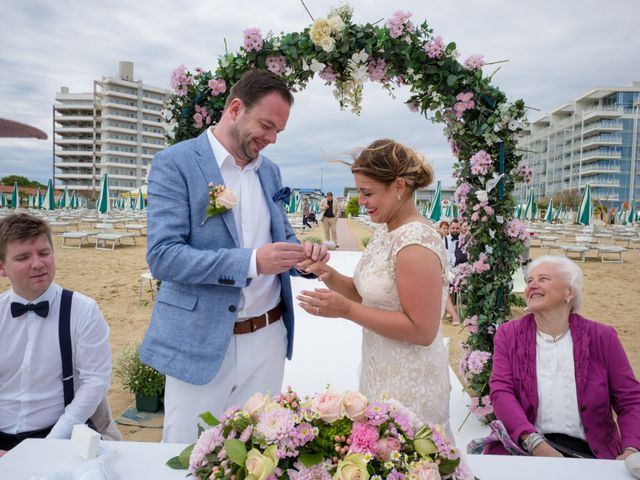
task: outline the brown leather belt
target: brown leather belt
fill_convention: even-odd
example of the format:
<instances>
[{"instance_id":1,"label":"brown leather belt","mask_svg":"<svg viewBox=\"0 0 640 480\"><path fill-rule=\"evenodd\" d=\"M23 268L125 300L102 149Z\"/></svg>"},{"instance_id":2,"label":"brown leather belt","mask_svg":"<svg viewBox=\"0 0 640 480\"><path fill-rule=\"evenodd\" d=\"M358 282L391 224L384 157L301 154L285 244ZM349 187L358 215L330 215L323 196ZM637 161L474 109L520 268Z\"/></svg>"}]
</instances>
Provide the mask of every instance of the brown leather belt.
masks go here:
<instances>
[{"instance_id":1,"label":"brown leather belt","mask_svg":"<svg viewBox=\"0 0 640 480\"><path fill-rule=\"evenodd\" d=\"M280 304L266 313L256 317L254 317L241 321L235 323L233 332L237 335L251 333L277 321L282 317L282 310Z\"/></svg>"}]
</instances>

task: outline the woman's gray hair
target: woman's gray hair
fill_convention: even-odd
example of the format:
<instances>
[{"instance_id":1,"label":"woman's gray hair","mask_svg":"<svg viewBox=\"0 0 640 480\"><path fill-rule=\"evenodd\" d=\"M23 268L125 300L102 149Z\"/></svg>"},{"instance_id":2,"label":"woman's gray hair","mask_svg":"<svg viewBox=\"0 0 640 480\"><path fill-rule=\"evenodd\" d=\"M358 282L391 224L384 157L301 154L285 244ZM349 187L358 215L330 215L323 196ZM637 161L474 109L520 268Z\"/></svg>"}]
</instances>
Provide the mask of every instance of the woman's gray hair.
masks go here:
<instances>
[{"instance_id":1,"label":"woman's gray hair","mask_svg":"<svg viewBox=\"0 0 640 480\"><path fill-rule=\"evenodd\" d=\"M563 256L545 255L534 259L528 267L528 273L538 266L544 263L548 263L554 266L562 276L574 294L574 299L572 303L572 312L577 312L581 306L583 301L583 273L579 266L572 260Z\"/></svg>"}]
</instances>

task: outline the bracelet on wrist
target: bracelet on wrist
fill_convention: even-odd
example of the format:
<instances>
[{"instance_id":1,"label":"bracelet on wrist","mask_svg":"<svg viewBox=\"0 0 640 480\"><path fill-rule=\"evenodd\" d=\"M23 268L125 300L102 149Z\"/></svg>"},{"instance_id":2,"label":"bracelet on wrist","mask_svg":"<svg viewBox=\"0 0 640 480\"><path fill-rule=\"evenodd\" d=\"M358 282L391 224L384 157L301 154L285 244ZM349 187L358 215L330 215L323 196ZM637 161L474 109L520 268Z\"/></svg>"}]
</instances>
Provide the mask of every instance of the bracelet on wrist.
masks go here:
<instances>
[{"instance_id":1,"label":"bracelet on wrist","mask_svg":"<svg viewBox=\"0 0 640 480\"><path fill-rule=\"evenodd\" d=\"M632 447L625 447L624 451L625 450L628 450L635 453L639 452L640 450L636 449L638 448Z\"/></svg>"},{"instance_id":2,"label":"bracelet on wrist","mask_svg":"<svg viewBox=\"0 0 640 480\"><path fill-rule=\"evenodd\" d=\"M531 454L536 447L541 443L545 441L545 437L537 432L532 432L528 437L524 439L522 443L523 447L527 452Z\"/></svg>"}]
</instances>

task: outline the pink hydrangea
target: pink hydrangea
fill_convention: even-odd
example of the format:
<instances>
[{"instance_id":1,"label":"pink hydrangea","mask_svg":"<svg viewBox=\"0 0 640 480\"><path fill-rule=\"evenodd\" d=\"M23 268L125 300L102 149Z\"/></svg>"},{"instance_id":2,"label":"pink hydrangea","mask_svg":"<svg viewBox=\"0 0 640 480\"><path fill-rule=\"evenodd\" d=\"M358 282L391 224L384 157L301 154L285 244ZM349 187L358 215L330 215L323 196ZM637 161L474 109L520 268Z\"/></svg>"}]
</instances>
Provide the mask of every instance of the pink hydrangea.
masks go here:
<instances>
[{"instance_id":1,"label":"pink hydrangea","mask_svg":"<svg viewBox=\"0 0 640 480\"><path fill-rule=\"evenodd\" d=\"M506 229L506 233L508 237L524 241L528 238L529 234L523 222L520 219L514 218L507 223Z\"/></svg>"},{"instance_id":2,"label":"pink hydrangea","mask_svg":"<svg viewBox=\"0 0 640 480\"><path fill-rule=\"evenodd\" d=\"M492 160L490 155L484 150L480 150L471 157L469 161L471 165L471 172L475 175L479 175L483 176L488 173L492 164Z\"/></svg>"},{"instance_id":3,"label":"pink hydrangea","mask_svg":"<svg viewBox=\"0 0 640 480\"><path fill-rule=\"evenodd\" d=\"M276 56L267 56L266 63L267 69L277 75L281 75L285 73L287 65L285 57L280 55Z\"/></svg>"},{"instance_id":4,"label":"pink hydrangea","mask_svg":"<svg viewBox=\"0 0 640 480\"><path fill-rule=\"evenodd\" d=\"M286 438L295 427L294 413L290 410L286 408L275 408L275 409L265 412L260 415L260 419L256 427L256 431L263 436L268 443L274 443Z\"/></svg>"},{"instance_id":5,"label":"pink hydrangea","mask_svg":"<svg viewBox=\"0 0 640 480\"><path fill-rule=\"evenodd\" d=\"M473 70L482 68L485 65L484 56L480 54L473 54L467 58L464 62L464 67L468 69L472 69Z\"/></svg>"},{"instance_id":6,"label":"pink hydrangea","mask_svg":"<svg viewBox=\"0 0 640 480\"><path fill-rule=\"evenodd\" d=\"M196 469L204 464L205 457L223 444L225 438L222 431L223 425L216 426L218 427L204 430L196 442L189 459L190 466L189 468L191 473L195 476Z\"/></svg>"},{"instance_id":7,"label":"pink hydrangea","mask_svg":"<svg viewBox=\"0 0 640 480\"><path fill-rule=\"evenodd\" d=\"M226 82L224 79L215 78L208 81L208 85L211 90L212 96L218 96L226 92L227 87Z\"/></svg>"},{"instance_id":8,"label":"pink hydrangea","mask_svg":"<svg viewBox=\"0 0 640 480\"><path fill-rule=\"evenodd\" d=\"M490 396L486 395L481 398L477 397L472 397L471 401L471 405L470 409L473 414L481 418L490 415L493 411L493 407L490 400Z\"/></svg>"},{"instance_id":9,"label":"pink hydrangea","mask_svg":"<svg viewBox=\"0 0 640 480\"><path fill-rule=\"evenodd\" d=\"M328 82L332 82L336 80L337 76L333 70L331 66L328 66L318 73L319 77Z\"/></svg>"},{"instance_id":10,"label":"pink hydrangea","mask_svg":"<svg viewBox=\"0 0 640 480\"><path fill-rule=\"evenodd\" d=\"M440 58L443 54L445 49L445 45L443 40L441 36L437 36L433 39L425 43L424 47L423 47L429 58L436 59Z\"/></svg>"},{"instance_id":11,"label":"pink hydrangea","mask_svg":"<svg viewBox=\"0 0 640 480\"><path fill-rule=\"evenodd\" d=\"M473 315L473 316L465 318L465 319L463 323L463 327L465 327L468 333L477 333L478 331L478 317L477 315Z\"/></svg>"},{"instance_id":12,"label":"pink hydrangea","mask_svg":"<svg viewBox=\"0 0 640 480\"><path fill-rule=\"evenodd\" d=\"M396 38L400 37L404 33L410 33L415 31L415 26L408 20L412 16L412 12L408 12L396 11L391 18L387 19L386 24L387 28L389 28L391 38Z\"/></svg>"},{"instance_id":13,"label":"pink hydrangea","mask_svg":"<svg viewBox=\"0 0 640 480\"><path fill-rule=\"evenodd\" d=\"M451 290L454 292L459 292L464 286L468 284L468 280L473 271L472 265L465 262L455 267L452 271L454 274L454 280L451 285Z\"/></svg>"},{"instance_id":14,"label":"pink hydrangea","mask_svg":"<svg viewBox=\"0 0 640 480\"><path fill-rule=\"evenodd\" d=\"M468 372L474 375L481 374L486 364L491 357L491 353L479 350L474 350L469 354L466 366Z\"/></svg>"},{"instance_id":15,"label":"pink hydrangea","mask_svg":"<svg viewBox=\"0 0 640 480\"><path fill-rule=\"evenodd\" d=\"M463 183L459 185L454 193L454 197L455 201L458 206L460 213L463 214L466 210L467 197L471 190L472 190L472 186L468 183Z\"/></svg>"},{"instance_id":16,"label":"pink hydrangea","mask_svg":"<svg viewBox=\"0 0 640 480\"><path fill-rule=\"evenodd\" d=\"M379 439L379 435L378 428L368 423L358 422L354 422L350 437L351 442L349 450L350 453L368 453L374 456L377 451L377 443Z\"/></svg>"},{"instance_id":17,"label":"pink hydrangea","mask_svg":"<svg viewBox=\"0 0 640 480\"><path fill-rule=\"evenodd\" d=\"M244 43L244 48L247 52L252 51L261 51L263 44L263 40L260 29L256 28L250 28L243 31Z\"/></svg>"},{"instance_id":18,"label":"pink hydrangea","mask_svg":"<svg viewBox=\"0 0 640 480\"><path fill-rule=\"evenodd\" d=\"M474 95L472 92L465 92L457 95L456 98L457 102L455 104L453 108L457 119L461 119L465 111L473 109L475 107L475 103L473 99Z\"/></svg>"},{"instance_id":19,"label":"pink hydrangea","mask_svg":"<svg viewBox=\"0 0 640 480\"><path fill-rule=\"evenodd\" d=\"M387 72L386 63L384 59L375 59L371 58L368 63L367 70L369 80L374 81L382 81L385 79Z\"/></svg>"},{"instance_id":20,"label":"pink hydrangea","mask_svg":"<svg viewBox=\"0 0 640 480\"><path fill-rule=\"evenodd\" d=\"M474 273L482 273L489 270L491 267L489 263L488 262L488 257L486 254L482 253L479 257L477 261L473 263L473 269Z\"/></svg>"},{"instance_id":21,"label":"pink hydrangea","mask_svg":"<svg viewBox=\"0 0 640 480\"><path fill-rule=\"evenodd\" d=\"M188 87L192 82L192 77L187 75L186 71L186 67L184 65L180 65L173 70L171 74L170 81L170 85L175 94L181 96L188 94Z\"/></svg>"},{"instance_id":22,"label":"pink hydrangea","mask_svg":"<svg viewBox=\"0 0 640 480\"><path fill-rule=\"evenodd\" d=\"M493 216L495 212L493 208L489 206L487 202L481 202L473 205L473 212L470 219L474 222L481 221L486 222L489 216Z\"/></svg>"},{"instance_id":23,"label":"pink hydrangea","mask_svg":"<svg viewBox=\"0 0 640 480\"><path fill-rule=\"evenodd\" d=\"M193 117L196 124L197 128L202 128L204 124L211 125L211 118L206 109L206 108L196 104L195 108L196 112Z\"/></svg>"}]
</instances>

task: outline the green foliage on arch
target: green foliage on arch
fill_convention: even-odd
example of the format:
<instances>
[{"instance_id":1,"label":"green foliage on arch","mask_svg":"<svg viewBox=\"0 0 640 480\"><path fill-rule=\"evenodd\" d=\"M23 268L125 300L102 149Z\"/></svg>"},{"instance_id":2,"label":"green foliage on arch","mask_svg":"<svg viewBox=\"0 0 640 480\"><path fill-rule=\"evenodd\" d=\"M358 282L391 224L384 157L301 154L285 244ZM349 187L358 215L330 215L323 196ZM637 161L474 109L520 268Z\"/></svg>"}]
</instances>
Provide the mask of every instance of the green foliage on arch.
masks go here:
<instances>
[{"instance_id":1,"label":"green foliage on arch","mask_svg":"<svg viewBox=\"0 0 640 480\"><path fill-rule=\"evenodd\" d=\"M382 25L353 23L351 8L343 6L316 20L301 32L262 35L258 29L244 30L244 44L237 52L224 54L213 71L198 69L190 73L181 65L172 74L171 82L174 93L165 108L165 115L171 126L170 142L176 142L195 137L220 118L229 88L246 71L254 68L271 70L285 81L293 91L302 91L311 79L318 75L331 89L341 109L348 108L359 114L365 81L378 82L393 95L398 87L407 86L411 94L404 101L410 110L432 121L442 123L455 157L454 174L457 179L456 201L461 215L470 225L470 233L464 240L469 262L460 268L453 288L459 291L467 304L464 325L469 332L460 371L474 394L472 411L484 421L492 419L492 410L487 397L495 328L510 317L510 307L519 301L511 293L511 282L527 233L522 222L513 218L514 204L511 194L516 183L530 180L531 172L520 164L520 156L516 149L516 137L522 130L525 119L525 106L522 100L509 102L505 94L491 83L491 77L483 74L484 61L482 55L472 55L461 63L455 42L446 43L432 32L427 23L413 24L409 13L397 12Z\"/></svg>"}]
</instances>

